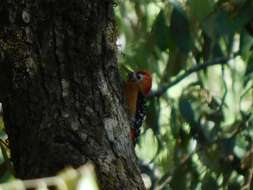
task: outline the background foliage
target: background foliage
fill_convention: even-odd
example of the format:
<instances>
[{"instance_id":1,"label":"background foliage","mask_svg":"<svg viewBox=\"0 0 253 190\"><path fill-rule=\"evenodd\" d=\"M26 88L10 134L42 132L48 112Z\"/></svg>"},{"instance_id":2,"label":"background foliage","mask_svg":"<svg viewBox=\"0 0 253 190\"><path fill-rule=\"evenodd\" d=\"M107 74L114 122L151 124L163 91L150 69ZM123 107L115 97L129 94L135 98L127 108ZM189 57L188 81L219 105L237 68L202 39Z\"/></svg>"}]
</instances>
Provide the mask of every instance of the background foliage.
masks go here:
<instances>
[{"instance_id":1,"label":"background foliage","mask_svg":"<svg viewBox=\"0 0 253 190\"><path fill-rule=\"evenodd\" d=\"M226 189L230 190L245 189L253 189L252 179L253 175L253 118L252 114L253 94L253 83L252 79L253 71L253 56L252 52L253 42L253 0L125 0L117 0L115 10L118 28L119 67L123 78L131 70L146 69L152 71L154 80L153 91L147 105L147 119L136 149L139 163L146 186L153 190L184 190L189 189L204 190ZM12 179L12 166L8 159L9 153L5 140L6 139L2 119L0 119L0 135L1 139L0 146L2 153L0 157L0 183Z\"/></svg>"},{"instance_id":2,"label":"background foliage","mask_svg":"<svg viewBox=\"0 0 253 190\"><path fill-rule=\"evenodd\" d=\"M170 1L156 0L129 0L127 1L119 1L115 11L117 16L119 35L118 41L120 68L124 76L129 68L134 70L143 69L149 70L153 73L154 81L153 92L147 106L148 116L138 144L136 148L136 152L140 161L140 166L147 186L151 189L159 190L212 189L253 189L252 179L253 171L253 127L252 106L253 96L252 85L253 57L252 53L253 41L252 34L253 30L253 2L249 0L177 0Z\"/></svg>"}]
</instances>

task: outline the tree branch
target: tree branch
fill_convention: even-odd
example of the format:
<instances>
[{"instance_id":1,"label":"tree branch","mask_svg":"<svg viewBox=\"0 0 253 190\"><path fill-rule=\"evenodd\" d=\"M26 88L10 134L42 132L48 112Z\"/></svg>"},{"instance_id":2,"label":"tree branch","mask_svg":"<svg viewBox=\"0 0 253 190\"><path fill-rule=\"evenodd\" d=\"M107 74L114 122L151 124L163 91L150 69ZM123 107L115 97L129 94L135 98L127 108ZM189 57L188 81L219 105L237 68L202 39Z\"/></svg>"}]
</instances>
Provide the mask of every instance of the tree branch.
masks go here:
<instances>
[{"instance_id":1,"label":"tree branch","mask_svg":"<svg viewBox=\"0 0 253 190\"><path fill-rule=\"evenodd\" d=\"M238 53L234 53L233 56L225 57L220 57L210 61L204 62L206 63L196 65L191 68L187 70L182 74L179 74L179 76L175 78L175 79L168 83L160 87L158 90L151 92L150 97L159 97L163 95L167 90L181 81L193 73L206 69L208 67L218 65L224 65L228 63L228 61L232 59L238 55Z\"/></svg>"}]
</instances>

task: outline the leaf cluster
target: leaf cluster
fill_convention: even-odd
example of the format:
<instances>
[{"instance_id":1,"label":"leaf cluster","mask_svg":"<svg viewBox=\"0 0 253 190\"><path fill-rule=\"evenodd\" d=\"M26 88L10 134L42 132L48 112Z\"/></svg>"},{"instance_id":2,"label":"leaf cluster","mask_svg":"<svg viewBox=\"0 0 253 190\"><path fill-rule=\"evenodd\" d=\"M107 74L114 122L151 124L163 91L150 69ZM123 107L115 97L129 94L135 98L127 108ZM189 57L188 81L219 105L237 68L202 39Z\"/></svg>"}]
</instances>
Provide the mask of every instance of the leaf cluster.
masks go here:
<instances>
[{"instance_id":1,"label":"leaf cluster","mask_svg":"<svg viewBox=\"0 0 253 190\"><path fill-rule=\"evenodd\" d=\"M253 189L252 178L253 125L252 109L253 97L252 90L253 56L252 52L253 42L252 30L253 16L253 2L249 0L173 0L169 1L157 0L130 0L119 2L115 10L119 31L118 41L119 55L119 65L123 76L127 71L126 67L134 70L147 69L153 72L154 83L152 96L150 97L147 111L148 115L136 152L140 160L140 167L149 189L160 190L179 189Z\"/></svg>"}]
</instances>

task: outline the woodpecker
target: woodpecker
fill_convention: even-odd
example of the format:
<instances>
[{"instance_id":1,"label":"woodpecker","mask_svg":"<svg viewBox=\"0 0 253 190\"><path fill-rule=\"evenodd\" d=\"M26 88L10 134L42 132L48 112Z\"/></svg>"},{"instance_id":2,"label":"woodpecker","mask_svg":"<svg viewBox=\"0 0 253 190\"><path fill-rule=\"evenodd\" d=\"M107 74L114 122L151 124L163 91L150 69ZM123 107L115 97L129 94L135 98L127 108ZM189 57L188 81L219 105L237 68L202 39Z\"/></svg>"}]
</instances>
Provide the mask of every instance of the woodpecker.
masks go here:
<instances>
[{"instance_id":1,"label":"woodpecker","mask_svg":"<svg viewBox=\"0 0 253 190\"><path fill-rule=\"evenodd\" d=\"M133 143L135 144L138 136L140 135L140 129L145 118L145 107L144 109L146 97L148 96L151 90L152 84L152 79L151 74L147 71L135 71L137 72L132 72L128 74L128 79L125 84L124 89L124 93L126 97L127 105L131 121L131 130L130 137Z\"/></svg>"}]
</instances>

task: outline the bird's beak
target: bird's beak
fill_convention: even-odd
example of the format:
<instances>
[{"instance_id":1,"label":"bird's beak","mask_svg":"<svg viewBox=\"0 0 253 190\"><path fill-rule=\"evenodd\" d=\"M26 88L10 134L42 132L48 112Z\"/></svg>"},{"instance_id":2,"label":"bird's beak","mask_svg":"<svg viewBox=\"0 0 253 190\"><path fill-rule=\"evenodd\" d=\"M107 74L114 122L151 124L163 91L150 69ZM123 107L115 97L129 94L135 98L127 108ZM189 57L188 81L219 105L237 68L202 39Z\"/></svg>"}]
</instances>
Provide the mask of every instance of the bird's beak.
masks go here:
<instances>
[{"instance_id":1,"label":"bird's beak","mask_svg":"<svg viewBox=\"0 0 253 190\"><path fill-rule=\"evenodd\" d=\"M128 77L129 81L136 82L137 81L137 77L135 72L130 72L128 75Z\"/></svg>"}]
</instances>

